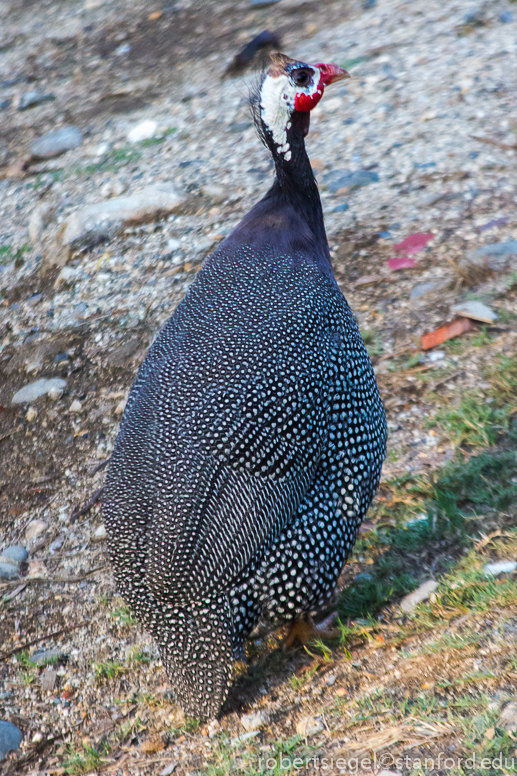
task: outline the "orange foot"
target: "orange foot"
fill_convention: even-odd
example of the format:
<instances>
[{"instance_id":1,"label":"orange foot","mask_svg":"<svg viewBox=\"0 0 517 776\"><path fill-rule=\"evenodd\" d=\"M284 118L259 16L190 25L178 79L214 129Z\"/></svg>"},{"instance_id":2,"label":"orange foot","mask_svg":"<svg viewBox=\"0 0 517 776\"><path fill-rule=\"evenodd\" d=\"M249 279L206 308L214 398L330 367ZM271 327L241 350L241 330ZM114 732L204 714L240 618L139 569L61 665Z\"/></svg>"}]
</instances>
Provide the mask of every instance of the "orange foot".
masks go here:
<instances>
[{"instance_id":1,"label":"orange foot","mask_svg":"<svg viewBox=\"0 0 517 776\"><path fill-rule=\"evenodd\" d=\"M297 642L303 645L307 644L319 638L335 638L340 633L337 629L329 627L335 615L335 612L329 617L327 617L324 621L317 625L313 621L311 617L307 616L302 619L296 620L292 622L289 632L283 643L282 647L284 651Z\"/></svg>"}]
</instances>

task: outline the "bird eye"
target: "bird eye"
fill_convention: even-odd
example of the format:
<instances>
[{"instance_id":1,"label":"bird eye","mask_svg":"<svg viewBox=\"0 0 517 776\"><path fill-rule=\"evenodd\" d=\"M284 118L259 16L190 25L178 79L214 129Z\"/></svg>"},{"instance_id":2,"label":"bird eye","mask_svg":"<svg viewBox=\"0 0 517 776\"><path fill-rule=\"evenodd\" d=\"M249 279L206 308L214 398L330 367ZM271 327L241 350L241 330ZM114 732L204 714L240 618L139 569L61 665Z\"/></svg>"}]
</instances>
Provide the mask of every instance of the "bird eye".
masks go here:
<instances>
[{"instance_id":1,"label":"bird eye","mask_svg":"<svg viewBox=\"0 0 517 776\"><path fill-rule=\"evenodd\" d=\"M294 81L297 86L303 87L307 86L311 78L311 74L309 70L303 68L299 68L292 71L291 75Z\"/></svg>"}]
</instances>

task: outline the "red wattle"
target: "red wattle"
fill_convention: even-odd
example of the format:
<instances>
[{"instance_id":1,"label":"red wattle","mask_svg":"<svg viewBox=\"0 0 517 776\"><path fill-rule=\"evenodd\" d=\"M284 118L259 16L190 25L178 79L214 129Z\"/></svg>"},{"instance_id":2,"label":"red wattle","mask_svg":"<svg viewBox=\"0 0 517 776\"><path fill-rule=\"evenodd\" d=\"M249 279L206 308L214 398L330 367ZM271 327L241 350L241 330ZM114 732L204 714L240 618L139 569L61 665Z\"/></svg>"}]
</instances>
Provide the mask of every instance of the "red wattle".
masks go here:
<instances>
[{"instance_id":1,"label":"red wattle","mask_svg":"<svg viewBox=\"0 0 517 776\"><path fill-rule=\"evenodd\" d=\"M320 84L314 94L308 95L301 93L296 94L294 106L297 111L302 112L310 112L319 102L323 94L323 86Z\"/></svg>"}]
</instances>

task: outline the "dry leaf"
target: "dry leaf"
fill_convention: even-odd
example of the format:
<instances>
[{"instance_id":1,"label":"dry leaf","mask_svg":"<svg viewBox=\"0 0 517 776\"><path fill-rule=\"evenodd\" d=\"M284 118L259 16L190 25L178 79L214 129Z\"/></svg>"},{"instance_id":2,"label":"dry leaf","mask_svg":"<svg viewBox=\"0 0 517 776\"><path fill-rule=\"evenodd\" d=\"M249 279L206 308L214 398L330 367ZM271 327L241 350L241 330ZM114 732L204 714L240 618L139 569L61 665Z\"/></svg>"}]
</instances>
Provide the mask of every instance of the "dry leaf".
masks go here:
<instances>
[{"instance_id":1,"label":"dry leaf","mask_svg":"<svg viewBox=\"0 0 517 776\"><path fill-rule=\"evenodd\" d=\"M477 328L476 326L469 318L459 318L451 323L422 336L422 348L426 350L430 349L450 339Z\"/></svg>"},{"instance_id":2,"label":"dry leaf","mask_svg":"<svg viewBox=\"0 0 517 776\"><path fill-rule=\"evenodd\" d=\"M161 738L153 738L143 742L140 747L140 751L146 754L152 754L159 751L163 750L165 748L165 744Z\"/></svg>"}]
</instances>

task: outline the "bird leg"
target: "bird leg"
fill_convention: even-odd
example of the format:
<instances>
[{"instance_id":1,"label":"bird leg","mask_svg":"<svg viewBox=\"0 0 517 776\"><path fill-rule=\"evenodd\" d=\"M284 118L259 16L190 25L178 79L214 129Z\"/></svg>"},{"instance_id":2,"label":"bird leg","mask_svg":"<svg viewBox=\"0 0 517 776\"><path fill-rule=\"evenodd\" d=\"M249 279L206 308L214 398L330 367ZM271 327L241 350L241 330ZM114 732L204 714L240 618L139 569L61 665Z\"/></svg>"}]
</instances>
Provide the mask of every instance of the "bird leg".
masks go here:
<instances>
[{"instance_id":1,"label":"bird leg","mask_svg":"<svg viewBox=\"0 0 517 776\"><path fill-rule=\"evenodd\" d=\"M339 633L337 629L329 627L337 613L333 612L330 616L326 618L320 623L316 625L310 615L306 615L300 619L296 620L292 622L288 633L281 648L285 651L298 642L303 645L320 638L335 638Z\"/></svg>"}]
</instances>

